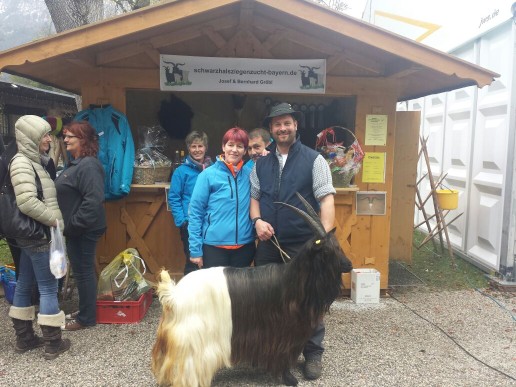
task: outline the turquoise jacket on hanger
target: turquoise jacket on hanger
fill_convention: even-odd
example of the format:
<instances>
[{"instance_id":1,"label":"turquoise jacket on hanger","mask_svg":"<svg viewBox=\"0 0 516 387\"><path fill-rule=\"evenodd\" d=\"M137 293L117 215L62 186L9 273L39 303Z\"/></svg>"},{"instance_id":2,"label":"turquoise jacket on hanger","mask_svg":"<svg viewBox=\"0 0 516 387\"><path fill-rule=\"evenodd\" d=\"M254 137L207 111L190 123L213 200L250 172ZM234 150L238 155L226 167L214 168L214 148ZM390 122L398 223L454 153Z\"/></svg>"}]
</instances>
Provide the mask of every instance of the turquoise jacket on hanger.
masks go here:
<instances>
[{"instance_id":1,"label":"turquoise jacket on hanger","mask_svg":"<svg viewBox=\"0 0 516 387\"><path fill-rule=\"evenodd\" d=\"M99 137L99 150L98 157L103 166L105 173L105 200L113 200L121 198L125 196L129 193L132 180L134 166L135 152L133 139L130 127L126 116L109 105L101 107L94 105L90 105L90 108L81 111L75 116L74 120L79 121L83 120L89 122L95 129Z\"/></svg>"}]
</instances>

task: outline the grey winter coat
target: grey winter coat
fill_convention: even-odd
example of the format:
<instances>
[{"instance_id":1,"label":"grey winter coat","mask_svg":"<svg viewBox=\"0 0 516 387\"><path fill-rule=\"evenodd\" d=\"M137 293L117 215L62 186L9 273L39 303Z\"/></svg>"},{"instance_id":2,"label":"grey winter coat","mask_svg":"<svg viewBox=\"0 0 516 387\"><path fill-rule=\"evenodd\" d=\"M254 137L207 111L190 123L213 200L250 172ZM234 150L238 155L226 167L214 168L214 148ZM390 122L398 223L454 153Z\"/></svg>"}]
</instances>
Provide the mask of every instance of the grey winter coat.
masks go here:
<instances>
[{"instance_id":1,"label":"grey winter coat","mask_svg":"<svg viewBox=\"0 0 516 387\"><path fill-rule=\"evenodd\" d=\"M39 149L39 145L45 134L49 132L51 128L47 121L37 116L26 115L17 120L15 127L15 135L18 148L18 152L11 161L10 172L11 180L16 197L17 204L21 212L48 226L53 226L58 219L61 227L63 226L62 215L58 205L55 186L52 180L41 164ZM38 199L37 194L35 171L36 171L40 179L43 191L43 201Z\"/></svg>"}]
</instances>

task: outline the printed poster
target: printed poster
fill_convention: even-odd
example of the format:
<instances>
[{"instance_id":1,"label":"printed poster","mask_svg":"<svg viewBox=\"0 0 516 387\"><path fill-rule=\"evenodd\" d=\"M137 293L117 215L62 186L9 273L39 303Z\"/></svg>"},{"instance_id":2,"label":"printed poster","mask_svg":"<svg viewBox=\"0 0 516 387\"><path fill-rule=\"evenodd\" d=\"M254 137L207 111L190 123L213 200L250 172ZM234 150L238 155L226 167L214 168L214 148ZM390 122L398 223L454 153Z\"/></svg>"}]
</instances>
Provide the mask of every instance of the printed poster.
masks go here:
<instances>
[{"instance_id":1,"label":"printed poster","mask_svg":"<svg viewBox=\"0 0 516 387\"><path fill-rule=\"evenodd\" d=\"M387 127L388 115L367 115L366 120L365 145L378 146L385 146L387 138Z\"/></svg>"},{"instance_id":2,"label":"printed poster","mask_svg":"<svg viewBox=\"0 0 516 387\"><path fill-rule=\"evenodd\" d=\"M160 55L160 89L164 91L220 91L243 92L290 93L324 94L326 81L326 59L302 59L288 60L241 58L202 57L167 55Z\"/></svg>"},{"instance_id":3,"label":"printed poster","mask_svg":"<svg viewBox=\"0 0 516 387\"><path fill-rule=\"evenodd\" d=\"M365 152L365 155L362 161L362 182L367 183L385 183L385 168L386 152Z\"/></svg>"}]
</instances>

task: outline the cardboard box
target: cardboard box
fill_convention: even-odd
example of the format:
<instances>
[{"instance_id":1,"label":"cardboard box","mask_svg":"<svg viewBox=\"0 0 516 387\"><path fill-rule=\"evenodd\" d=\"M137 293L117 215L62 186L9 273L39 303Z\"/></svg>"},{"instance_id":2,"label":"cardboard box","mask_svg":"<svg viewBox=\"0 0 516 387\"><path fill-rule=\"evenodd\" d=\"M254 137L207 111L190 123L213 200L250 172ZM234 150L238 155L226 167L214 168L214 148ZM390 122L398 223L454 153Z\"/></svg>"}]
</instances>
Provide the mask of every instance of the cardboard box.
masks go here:
<instances>
[{"instance_id":1,"label":"cardboard box","mask_svg":"<svg viewBox=\"0 0 516 387\"><path fill-rule=\"evenodd\" d=\"M379 303L380 295L380 273L375 269L353 269L351 273L351 300L358 304L366 304Z\"/></svg>"}]
</instances>

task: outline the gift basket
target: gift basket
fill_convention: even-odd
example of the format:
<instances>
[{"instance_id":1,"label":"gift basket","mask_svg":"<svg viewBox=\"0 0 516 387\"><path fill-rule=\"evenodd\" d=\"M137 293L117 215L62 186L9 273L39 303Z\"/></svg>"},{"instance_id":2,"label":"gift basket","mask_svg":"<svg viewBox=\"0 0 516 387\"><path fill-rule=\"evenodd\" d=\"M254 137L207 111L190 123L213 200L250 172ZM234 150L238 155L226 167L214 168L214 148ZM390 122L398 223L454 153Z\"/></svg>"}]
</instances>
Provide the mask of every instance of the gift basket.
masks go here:
<instances>
[{"instance_id":1,"label":"gift basket","mask_svg":"<svg viewBox=\"0 0 516 387\"><path fill-rule=\"evenodd\" d=\"M350 186L353 178L357 174L360 169L364 153L357 139L352 131L344 127L338 126L332 126L321 131L317 136L315 148L325 159L328 163L332 174L333 184L335 188L345 188ZM336 140L341 138L342 141Z\"/></svg>"},{"instance_id":2,"label":"gift basket","mask_svg":"<svg viewBox=\"0 0 516 387\"><path fill-rule=\"evenodd\" d=\"M172 161L163 154L164 148L163 144L166 143L166 134L163 128L159 126L141 128L139 132L141 137L141 144L136 153L134 165L133 184L153 184L160 181L169 181L170 176L172 169Z\"/></svg>"},{"instance_id":3,"label":"gift basket","mask_svg":"<svg viewBox=\"0 0 516 387\"><path fill-rule=\"evenodd\" d=\"M102 271L98 281L97 290L97 300L120 301L137 300L145 293L151 289L150 284L145 280L144 275L146 271L146 267L143 259L139 257L137 249L132 248L128 248L116 256Z\"/></svg>"}]
</instances>

